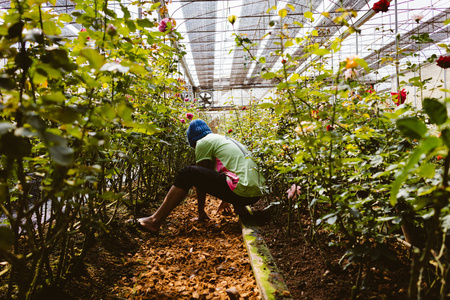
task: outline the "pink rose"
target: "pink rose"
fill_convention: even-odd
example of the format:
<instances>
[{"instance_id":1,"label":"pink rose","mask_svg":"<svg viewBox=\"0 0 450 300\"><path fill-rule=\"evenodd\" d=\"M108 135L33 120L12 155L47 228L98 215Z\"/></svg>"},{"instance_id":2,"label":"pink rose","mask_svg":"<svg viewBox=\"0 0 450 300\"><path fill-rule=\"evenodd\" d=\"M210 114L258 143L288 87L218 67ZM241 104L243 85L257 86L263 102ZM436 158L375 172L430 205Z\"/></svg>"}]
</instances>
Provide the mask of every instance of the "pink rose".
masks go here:
<instances>
[{"instance_id":1,"label":"pink rose","mask_svg":"<svg viewBox=\"0 0 450 300\"><path fill-rule=\"evenodd\" d=\"M173 25L170 20L169 18L163 18L160 23L158 27L158 30L161 32L165 32L167 28L167 23L171 23L172 25L171 31L172 29L173 31Z\"/></svg>"},{"instance_id":2,"label":"pink rose","mask_svg":"<svg viewBox=\"0 0 450 300\"><path fill-rule=\"evenodd\" d=\"M300 191L301 187L296 185L297 184L293 184L287 191L288 197L289 199L294 198L300 194Z\"/></svg>"},{"instance_id":3,"label":"pink rose","mask_svg":"<svg viewBox=\"0 0 450 300\"><path fill-rule=\"evenodd\" d=\"M194 115L191 113L186 113L186 118L190 120L192 120Z\"/></svg>"}]
</instances>

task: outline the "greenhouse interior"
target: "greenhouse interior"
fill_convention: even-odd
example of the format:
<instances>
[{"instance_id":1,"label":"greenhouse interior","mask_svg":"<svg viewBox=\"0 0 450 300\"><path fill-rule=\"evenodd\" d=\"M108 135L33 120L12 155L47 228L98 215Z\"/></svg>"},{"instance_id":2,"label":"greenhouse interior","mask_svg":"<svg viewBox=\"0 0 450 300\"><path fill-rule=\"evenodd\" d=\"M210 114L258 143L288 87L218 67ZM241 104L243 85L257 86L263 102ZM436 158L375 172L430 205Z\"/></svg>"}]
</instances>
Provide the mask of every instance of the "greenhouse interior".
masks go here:
<instances>
[{"instance_id":1,"label":"greenhouse interior","mask_svg":"<svg viewBox=\"0 0 450 300\"><path fill-rule=\"evenodd\" d=\"M450 260L450 152L450 74L450 0L337 0L200 0L132 1L84 0L15 0L0 2L0 299L433 299L450 299Z\"/></svg>"}]
</instances>

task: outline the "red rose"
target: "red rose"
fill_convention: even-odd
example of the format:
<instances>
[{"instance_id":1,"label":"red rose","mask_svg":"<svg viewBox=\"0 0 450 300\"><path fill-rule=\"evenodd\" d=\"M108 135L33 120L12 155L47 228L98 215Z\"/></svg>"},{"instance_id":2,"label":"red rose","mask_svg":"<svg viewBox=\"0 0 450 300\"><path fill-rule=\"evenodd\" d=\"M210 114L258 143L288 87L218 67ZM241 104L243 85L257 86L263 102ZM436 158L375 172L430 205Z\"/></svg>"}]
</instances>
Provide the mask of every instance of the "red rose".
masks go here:
<instances>
[{"instance_id":1,"label":"red rose","mask_svg":"<svg viewBox=\"0 0 450 300\"><path fill-rule=\"evenodd\" d=\"M441 160L443 157L440 155L439 154L436 158L438 159L436 160Z\"/></svg>"},{"instance_id":2,"label":"red rose","mask_svg":"<svg viewBox=\"0 0 450 300\"><path fill-rule=\"evenodd\" d=\"M333 126L329 125L327 125L326 128L327 131L332 131L334 129Z\"/></svg>"},{"instance_id":3,"label":"red rose","mask_svg":"<svg viewBox=\"0 0 450 300\"><path fill-rule=\"evenodd\" d=\"M447 69L445 68L450 68L450 56L440 56L439 59L436 60L437 65L442 68Z\"/></svg>"},{"instance_id":4,"label":"red rose","mask_svg":"<svg viewBox=\"0 0 450 300\"><path fill-rule=\"evenodd\" d=\"M242 110L246 110L246 106L244 106L243 105Z\"/></svg>"},{"instance_id":5,"label":"red rose","mask_svg":"<svg viewBox=\"0 0 450 300\"><path fill-rule=\"evenodd\" d=\"M376 13L381 12L387 12L390 5L390 2L387 0L380 0L374 4L372 8Z\"/></svg>"},{"instance_id":6,"label":"red rose","mask_svg":"<svg viewBox=\"0 0 450 300\"><path fill-rule=\"evenodd\" d=\"M229 128L228 133L230 133L234 130L230 129Z\"/></svg>"},{"instance_id":7,"label":"red rose","mask_svg":"<svg viewBox=\"0 0 450 300\"><path fill-rule=\"evenodd\" d=\"M402 104L406 101L406 97L407 95L405 89L402 89L400 93L400 97L399 97L398 93L392 93L391 91L391 94L393 98L393 102L398 106Z\"/></svg>"}]
</instances>

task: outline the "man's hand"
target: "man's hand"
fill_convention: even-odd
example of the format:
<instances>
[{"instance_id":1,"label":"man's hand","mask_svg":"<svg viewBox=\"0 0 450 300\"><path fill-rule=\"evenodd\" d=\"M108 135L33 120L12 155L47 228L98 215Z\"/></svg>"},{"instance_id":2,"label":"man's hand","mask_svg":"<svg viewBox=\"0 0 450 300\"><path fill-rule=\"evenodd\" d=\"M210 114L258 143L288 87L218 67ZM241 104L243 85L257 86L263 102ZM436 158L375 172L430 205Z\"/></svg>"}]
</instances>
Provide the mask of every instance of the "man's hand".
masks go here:
<instances>
[{"instance_id":1,"label":"man's hand","mask_svg":"<svg viewBox=\"0 0 450 300\"><path fill-rule=\"evenodd\" d=\"M216 214L220 212L222 209L225 214L225 212L227 213L231 213L232 211L231 207L229 203L224 201L221 201L221 202L216 212Z\"/></svg>"}]
</instances>

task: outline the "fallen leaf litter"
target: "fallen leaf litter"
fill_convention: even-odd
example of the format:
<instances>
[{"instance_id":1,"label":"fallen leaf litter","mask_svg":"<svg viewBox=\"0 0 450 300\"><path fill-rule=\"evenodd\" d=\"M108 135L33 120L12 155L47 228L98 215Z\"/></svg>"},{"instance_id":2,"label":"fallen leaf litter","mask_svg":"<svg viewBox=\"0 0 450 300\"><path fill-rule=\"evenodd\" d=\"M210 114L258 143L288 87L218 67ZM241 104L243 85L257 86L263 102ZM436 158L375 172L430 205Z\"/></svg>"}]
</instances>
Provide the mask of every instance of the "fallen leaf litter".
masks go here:
<instances>
[{"instance_id":1,"label":"fallen leaf litter","mask_svg":"<svg viewBox=\"0 0 450 300\"><path fill-rule=\"evenodd\" d=\"M142 232L143 241L139 251L125 263L131 264L136 268L132 277L123 277L116 286L116 291L128 299L229 299L230 290L241 299L261 299L251 268L249 260L242 238L241 228L235 215L229 215L215 214L220 201L213 197L206 198L206 210L211 220L201 223L191 221L196 215L197 202L195 197L188 197L183 204L175 209L162 227L159 235L155 237Z\"/></svg>"}]
</instances>

